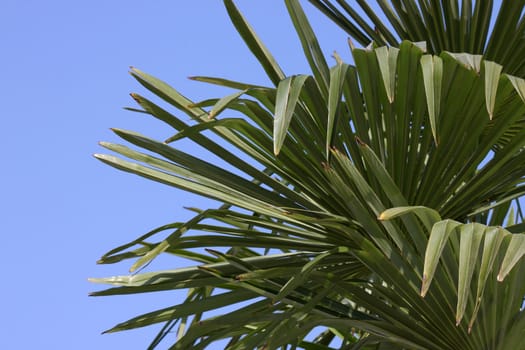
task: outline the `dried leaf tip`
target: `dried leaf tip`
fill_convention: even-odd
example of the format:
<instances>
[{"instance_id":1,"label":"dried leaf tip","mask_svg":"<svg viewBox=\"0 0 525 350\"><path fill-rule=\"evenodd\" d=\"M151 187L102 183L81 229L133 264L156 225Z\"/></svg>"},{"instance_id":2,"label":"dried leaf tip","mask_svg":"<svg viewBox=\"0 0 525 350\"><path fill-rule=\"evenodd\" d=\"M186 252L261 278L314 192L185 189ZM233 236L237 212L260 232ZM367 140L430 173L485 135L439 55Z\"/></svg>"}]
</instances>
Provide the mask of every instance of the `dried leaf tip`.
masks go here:
<instances>
[{"instance_id":1,"label":"dried leaf tip","mask_svg":"<svg viewBox=\"0 0 525 350\"><path fill-rule=\"evenodd\" d=\"M352 51L356 48L355 45L350 37L347 40L351 51Z\"/></svg>"},{"instance_id":2,"label":"dried leaf tip","mask_svg":"<svg viewBox=\"0 0 525 350\"><path fill-rule=\"evenodd\" d=\"M343 61L339 54L338 55L337 51L334 51L332 55L332 57L337 61L335 62L339 65L343 64Z\"/></svg>"},{"instance_id":3,"label":"dried leaf tip","mask_svg":"<svg viewBox=\"0 0 525 350\"><path fill-rule=\"evenodd\" d=\"M359 146L364 146L367 144L365 143L357 136L355 136L355 139Z\"/></svg>"}]
</instances>

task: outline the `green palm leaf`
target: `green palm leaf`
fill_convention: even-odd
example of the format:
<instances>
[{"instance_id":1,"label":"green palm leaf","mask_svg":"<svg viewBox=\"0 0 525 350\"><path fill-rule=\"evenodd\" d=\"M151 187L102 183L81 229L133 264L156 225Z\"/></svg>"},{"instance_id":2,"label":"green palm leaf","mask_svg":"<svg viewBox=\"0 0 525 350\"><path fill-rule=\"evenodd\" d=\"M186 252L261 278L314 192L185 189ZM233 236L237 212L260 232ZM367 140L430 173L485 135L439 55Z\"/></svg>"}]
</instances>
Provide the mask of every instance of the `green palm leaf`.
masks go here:
<instances>
[{"instance_id":1,"label":"green palm leaf","mask_svg":"<svg viewBox=\"0 0 525 350\"><path fill-rule=\"evenodd\" d=\"M355 0L308 0L350 35L359 44L366 46L373 42L380 46L386 45L397 46L401 41L426 42L429 53L438 54L444 51L459 52L467 52L473 54L484 54L486 58L503 65L504 71L522 77L525 73L525 67L517 57L525 53L524 39L525 23L522 16L522 11L525 4L524 0L501 0L497 8L494 1L481 1L465 0L461 1L419 0L402 1L394 0L377 0L373 1Z\"/></svg>"},{"instance_id":2,"label":"green palm leaf","mask_svg":"<svg viewBox=\"0 0 525 350\"><path fill-rule=\"evenodd\" d=\"M224 1L232 21L275 85L268 88L221 78L197 77L193 79L236 89L232 94L195 103L167 84L135 68L130 74L167 105L192 117L191 125L144 97L131 94L143 112L168 124L167 143L130 131L114 129L115 134L132 146L101 142L112 154L97 154L96 158L118 169L221 202L219 208L195 209L193 219L162 226L105 254L98 263L107 264L133 259L131 271L138 270L161 254L174 255L197 263L192 267L91 280L113 286L92 295L100 296L188 289L187 301L141 315L113 327L110 332L162 323L166 324L152 343L153 348L177 326L173 349L202 349L218 340L228 340L228 349L278 348L331 349L335 347L371 349L499 349L518 348L525 323L521 308L525 289L520 277L524 270L525 238L522 220L508 219L514 202L525 194L525 80L510 74L504 60L487 60L480 55L451 52L456 47L480 47L485 39L471 40L461 35L466 31L485 31L489 11L484 7L464 1L461 12L450 3L404 1L388 9L385 1L380 2L397 35L415 32L411 39L428 39L430 54L422 45L403 40L398 47L353 48L354 64L338 62L329 68L298 1L285 2L312 70L312 75L286 76L231 1ZM377 33L353 9L338 1L362 29L348 25L348 20L326 1L322 8L360 40L397 44L396 34L377 24ZM190 139L227 163L228 168L201 159L177 147L180 139ZM378 21L367 2L358 1L365 14ZM233 312L204 315L237 304ZM511 30L498 21L493 33ZM501 14L516 9L504 1ZM319 327L323 329L315 339L306 336ZM430 40L428 27L436 33ZM244 116L231 118L231 111Z\"/></svg>"}]
</instances>

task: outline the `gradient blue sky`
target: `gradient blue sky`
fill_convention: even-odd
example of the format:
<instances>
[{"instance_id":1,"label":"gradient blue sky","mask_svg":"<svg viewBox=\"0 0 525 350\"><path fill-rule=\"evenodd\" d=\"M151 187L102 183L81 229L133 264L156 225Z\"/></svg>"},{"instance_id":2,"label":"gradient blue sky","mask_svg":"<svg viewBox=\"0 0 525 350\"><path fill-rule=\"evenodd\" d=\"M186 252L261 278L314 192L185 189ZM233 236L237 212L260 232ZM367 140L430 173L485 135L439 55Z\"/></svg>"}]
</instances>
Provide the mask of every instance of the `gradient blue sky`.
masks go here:
<instances>
[{"instance_id":1,"label":"gradient blue sky","mask_svg":"<svg viewBox=\"0 0 525 350\"><path fill-rule=\"evenodd\" d=\"M181 206L206 206L202 200L165 186L114 170L95 160L90 154L103 151L96 143L101 140L117 141L108 128L115 127L134 130L163 139L171 133L163 125L142 115L125 111L122 107L135 105L127 93L144 90L126 73L130 65L162 78L195 100L225 95L226 91L185 79L191 75L214 75L266 85L268 80L230 23L221 0L177 1L173 0L143 1L38 1L2 0L0 4L1 62L0 97L2 104L2 135L0 139L2 154L0 196L3 274L0 292L0 306L3 317L0 328L0 349L144 349L159 328L154 328L106 335L99 333L119 322L156 307L164 307L180 302L180 295L172 294L120 297L90 298L86 294L101 287L87 282L87 278L126 274L130 264L97 266L95 262L103 253L162 224L182 220L188 216ZM309 72L282 2L238 0L237 3L280 62L288 74ZM349 58L345 35L305 3L327 56L335 49L345 58ZM177 266L177 261L162 259L149 266L152 270Z\"/></svg>"}]
</instances>

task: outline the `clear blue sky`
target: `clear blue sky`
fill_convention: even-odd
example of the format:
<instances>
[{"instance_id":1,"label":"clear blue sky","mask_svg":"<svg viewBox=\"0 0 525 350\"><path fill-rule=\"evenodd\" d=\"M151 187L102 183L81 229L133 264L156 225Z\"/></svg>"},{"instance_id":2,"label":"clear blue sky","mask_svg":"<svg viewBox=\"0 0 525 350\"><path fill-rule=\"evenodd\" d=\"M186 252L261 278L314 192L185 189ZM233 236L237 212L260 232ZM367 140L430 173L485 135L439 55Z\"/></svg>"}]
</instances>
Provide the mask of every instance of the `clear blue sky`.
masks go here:
<instances>
[{"instance_id":1,"label":"clear blue sky","mask_svg":"<svg viewBox=\"0 0 525 350\"><path fill-rule=\"evenodd\" d=\"M191 75L213 75L262 84L269 83L230 23L221 1L200 0L196 1L70 1L60 0L38 1L2 0L0 4L1 66L0 90L2 131L0 142L2 151L0 209L1 253L3 265L0 299L2 318L0 329L0 349L144 349L156 332L156 328L100 336L101 331L140 313L181 302L177 294L92 298L86 294L101 287L87 282L87 278L126 274L131 262L118 265L97 266L95 262L103 253L142 234L159 225L188 218L183 205L202 207L207 204L197 198L165 186L114 170L95 160L90 154L103 151L96 143L101 140L117 141L108 128L114 127L135 130L164 140L171 133L163 125L142 115L124 111L122 107L135 105L127 93L144 90L126 73L130 65L162 78L195 100L225 95L225 91L185 79ZM306 73L308 69L282 2L238 0L237 3L280 62L287 74ZM344 58L349 59L345 34L305 4L328 57L335 48ZM180 262L163 259L150 265L151 270L176 267Z\"/></svg>"}]
</instances>

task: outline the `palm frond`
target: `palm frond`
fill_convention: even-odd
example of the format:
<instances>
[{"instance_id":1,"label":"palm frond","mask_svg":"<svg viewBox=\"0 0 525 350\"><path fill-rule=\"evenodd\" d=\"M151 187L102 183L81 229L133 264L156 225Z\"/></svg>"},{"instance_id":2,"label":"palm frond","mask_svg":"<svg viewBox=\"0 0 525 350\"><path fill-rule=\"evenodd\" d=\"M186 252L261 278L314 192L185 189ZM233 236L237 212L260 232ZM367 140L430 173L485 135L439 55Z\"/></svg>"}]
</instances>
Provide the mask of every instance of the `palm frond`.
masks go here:
<instances>
[{"instance_id":1,"label":"palm frond","mask_svg":"<svg viewBox=\"0 0 525 350\"><path fill-rule=\"evenodd\" d=\"M309 2L321 11L345 31L354 40L364 47L373 42L379 46L397 46L404 40L415 42L426 42L428 53L439 54L444 51L457 52L466 52L472 54L483 54L487 60L495 61L503 66L505 72L521 77L525 77L525 66L520 58L525 52L525 21L523 15L525 0L503 0L498 2L477 0L452 1L430 0L412 0L406 1L384 0L367 1L363 0L309 0Z\"/></svg>"},{"instance_id":2,"label":"palm frond","mask_svg":"<svg viewBox=\"0 0 525 350\"><path fill-rule=\"evenodd\" d=\"M446 51L427 54L420 45L403 40L398 47L353 48L354 65L338 61L330 68L322 58L313 32L297 1L287 0L287 6L312 69L313 75L286 76L231 1L225 1L230 17L275 86L265 87L213 77L194 77L200 81L229 87L237 90L226 96L195 103L164 82L135 68L130 73L148 90L166 103L165 108L137 94L131 94L143 111L167 124L167 143L123 129L114 129L115 134L132 146L101 142L112 154L95 154L98 159L121 170L221 202L219 208L195 209L192 220L164 225L107 253L98 262L103 264L135 259L130 270L137 271L161 254L170 254L198 262L192 267L91 280L113 286L92 294L98 296L189 289L187 301L136 317L111 328L110 332L166 323L151 346L155 346L176 326L179 330L172 349L202 349L215 341L227 338L229 349L301 347L305 349L330 349L338 342L349 348L376 349L379 343L395 349L501 349L518 343L525 324L521 306L525 290L519 276L523 273L525 248L522 219L508 221L512 201L523 196L525 185L525 81L484 56ZM177 148L181 139L189 139L227 163L225 168ZM467 16L445 25L472 28L474 19ZM191 125L167 110L180 110L192 118ZM304 338L317 327L324 327L322 335L310 341ZM443 16L451 16L455 8L443 6ZM239 304L234 312L223 312L225 307ZM410 1L402 11L415 11ZM400 19L395 28L407 26ZM372 33L365 28L362 38Z\"/></svg>"}]
</instances>

